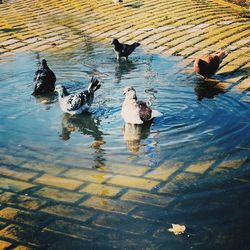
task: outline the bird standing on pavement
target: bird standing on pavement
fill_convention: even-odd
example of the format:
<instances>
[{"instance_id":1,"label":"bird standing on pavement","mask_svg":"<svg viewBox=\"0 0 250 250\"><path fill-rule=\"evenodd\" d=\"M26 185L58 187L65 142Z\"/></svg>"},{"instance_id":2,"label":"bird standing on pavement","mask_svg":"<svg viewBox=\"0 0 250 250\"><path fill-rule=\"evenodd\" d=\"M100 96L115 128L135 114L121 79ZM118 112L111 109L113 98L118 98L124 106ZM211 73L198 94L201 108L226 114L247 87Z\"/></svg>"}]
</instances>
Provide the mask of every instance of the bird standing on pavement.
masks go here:
<instances>
[{"instance_id":1,"label":"bird standing on pavement","mask_svg":"<svg viewBox=\"0 0 250 250\"><path fill-rule=\"evenodd\" d=\"M130 45L126 44L123 44L118 41L118 39L113 39L111 44L114 45L114 48L117 58L118 61L121 57L125 57L127 61L128 60L128 56L139 46L140 46L140 43L136 42Z\"/></svg>"},{"instance_id":2,"label":"bird standing on pavement","mask_svg":"<svg viewBox=\"0 0 250 250\"><path fill-rule=\"evenodd\" d=\"M214 75L218 69L220 65L220 64L227 55L227 53L226 52L222 50L218 50L217 52L213 53L209 53L203 54L199 56L195 59L194 66L194 72L199 74L205 78L205 79L210 77Z\"/></svg>"},{"instance_id":3,"label":"bird standing on pavement","mask_svg":"<svg viewBox=\"0 0 250 250\"><path fill-rule=\"evenodd\" d=\"M47 62L45 59L42 59L39 69L35 72L34 81L35 86L34 90L32 94L35 95L39 95L48 94L54 92L55 87L56 77L53 71L48 67Z\"/></svg>"},{"instance_id":4,"label":"bird standing on pavement","mask_svg":"<svg viewBox=\"0 0 250 250\"><path fill-rule=\"evenodd\" d=\"M61 85L57 85L55 89L56 92L58 92L59 98L59 103L60 107L64 113L67 113L73 115L80 114L88 110L92 103L93 103L94 97L94 92L99 89L101 85L97 79L93 77L92 76L91 82L90 82L87 90L83 91L73 94L69 94L65 87Z\"/></svg>"},{"instance_id":5,"label":"bird standing on pavement","mask_svg":"<svg viewBox=\"0 0 250 250\"><path fill-rule=\"evenodd\" d=\"M153 110L145 103L147 102L139 101L138 102L135 89L131 86L124 88L125 101L123 102L121 114L125 122L126 123L137 124L141 124L149 122L154 118L162 115L161 113L155 110Z\"/></svg>"}]
</instances>

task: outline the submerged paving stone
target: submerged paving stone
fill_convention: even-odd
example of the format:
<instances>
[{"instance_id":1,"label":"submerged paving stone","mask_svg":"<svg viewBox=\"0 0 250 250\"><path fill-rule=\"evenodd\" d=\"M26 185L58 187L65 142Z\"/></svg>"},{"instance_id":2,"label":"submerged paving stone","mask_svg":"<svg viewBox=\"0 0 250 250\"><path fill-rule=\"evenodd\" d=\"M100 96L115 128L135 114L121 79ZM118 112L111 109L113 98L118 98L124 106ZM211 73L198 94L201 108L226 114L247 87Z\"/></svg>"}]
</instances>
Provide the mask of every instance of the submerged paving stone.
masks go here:
<instances>
[{"instance_id":1,"label":"submerged paving stone","mask_svg":"<svg viewBox=\"0 0 250 250\"><path fill-rule=\"evenodd\" d=\"M0 198L0 203L10 205L15 205L28 209L34 210L39 208L47 203L48 202L37 198L31 197L27 195L18 195L13 193L7 192L3 192L5 193L1 193Z\"/></svg>"},{"instance_id":2,"label":"submerged paving stone","mask_svg":"<svg viewBox=\"0 0 250 250\"><path fill-rule=\"evenodd\" d=\"M79 180L92 182L97 183L102 183L104 182L112 176L112 174L107 173L98 171L86 170L81 169L77 169L71 168L63 174L65 177L69 177L78 179Z\"/></svg>"},{"instance_id":3,"label":"submerged paving stone","mask_svg":"<svg viewBox=\"0 0 250 250\"><path fill-rule=\"evenodd\" d=\"M196 173L201 174L208 170L210 166L214 163L214 160L210 161L200 162L193 164L192 164L187 168L186 169L187 172Z\"/></svg>"},{"instance_id":4,"label":"submerged paving stone","mask_svg":"<svg viewBox=\"0 0 250 250\"><path fill-rule=\"evenodd\" d=\"M132 190L128 190L124 195L122 195L120 199L123 200L134 201L140 203L148 204L150 205L164 207L168 205L173 199L174 198L159 195L142 192Z\"/></svg>"},{"instance_id":5,"label":"submerged paving stone","mask_svg":"<svg viewBox=\"0 0 250 250\"><path fill-rule=\"evenodd\" d=\"M35 192L34 191L34 196L35 195L47 198L52 199L56 201L61 201L73 203L77 201L83 197L84 197L84 194L76 193L68 191L56 189L48 188L45 187L41 189Z\"/></svg>"},{"instance_id":6,"label":"submerged paving stone","mask_svg":"<svg viewBox=\"0 0 250 250\"><path fill-rule=\"evenodd\" d=\"M141 178L131 177L127 176L118 175L114 177L108 182L108 183L120 186L124 186L126 187L143 189L150 190L159 184L159 182L152 180Z\"/></svg>"},{"instance_id":7,"label":"submerged paving stone","mask_svg":"<svg viewBox=\"0 0 250 250\"><path fill-rule=\"evenodd\" d=\"M16 223L26 224L29 225L33 226L38 227L44 224L48 221L48 219L50 218L46 217L42 214L27 212L23 210L16 209L14 208L8 207L1 210L0 211L0 218L2 218L8 220L13 221Z\"/></svg>"},{"instance_id":8,"label":"submerged paving stone","mask_svg":"<svg viewBox=\"0 0 250 250\"><path fill-rule=\"evenodd\" d=\"M150 231L150 223L143 221L145 220L137 219L128 216L115 214L101 214L93 223L94 225L106 228L110 228L132 233L135 234L145 234L149 229Z\"/></svg>"},{"instance_id":9,"label":"submerged paving stone","mask_svg":"<svg viewBox=\"0 0 250 250\"><path fill-rule=\"evenodd\" d=\"M30 188L35 187L35 185L25 182L15 180L7 178L0 177L0 188L7 190L8 190L16 192L25 190Z\"/></svg>"},{"instance_id":10,"label":"submerged paving stone","mask_svg":"<svg viewBox=\"0 0 250 250\"><path fill-rule=\"evenodd\" d=\"M70 206L61 204L56 204L58 205L49 205L41 209L42 212L44 212L61 217L65 218L72 219L83 222L87 221L89 219L96 214L95 212L87 210L87 209Z\"/></svg>"},{"instance_id":11,"label":"submerged paving stone","mask_svg":"<svg viewBox=\"0 0 250 250\"><path fill-rule=\"evenodd\" d=\"M75 180L67 178L59 177L46 174L44 174L44 175L36 179L35 182L38 183L46 185L49 185L57 187L66 189L73 190L82 185L82 182Z\"/></svg>"},{"instance_id":12,"label":"submerged paving stone","mask_svg":"<svg viewBox=\"0 0 250 250\"><path fill-rule=\"evenodd\" d=\"M147 174L146 173L146 177L156 179L163 180L167 180L167 178L177 171L182 165L182 163L181 162L177 162L169 161L158 167Z\"/></svg>"},{"instance_id":13,"label":"submerged paving stone","mask_svg":"<svg viewBox=\"0 0 250 250\"><path fill-rule=\"evenodd\" d=\"M87 185L87 186L80 190L80 192L84 192L96 195L105 196L109 196L111 197L117 195L121 190L120 188L107 185L104 185L92 183L92 184Z\"/></svg>"},{"instance_id":14,"label":"submerged paving stone","mask_svg":"<svg viewBox=\"0 0 250 250\"><path fill-rule=\"evenodd\" d=\"M3 175L10 177L16 178L25 181L27 181L37 175L37 173L35 172L31 172L24 169L14 168L13 167L1 166L0 170L0 174Z\"/></svg>"},{"instance_id":15,"label":"submerged paving stone","mask_svg":"<svg viewBox=\"0 0 250 250\"><path fill-rule=\"evenodd\" d=\"M92 207L98 209L111 212L115 212L122 213L126 214L127 213L136 207L136 206L127 202L116 200L107 199L93 196L89 199L80 204L83 206Z\"/></svg>"},{"instance_id":16,"label":"submerged paving stone","mask_svg":"<svg viewBox=\"0 0 250 250\"><path fill-rule=\"evenodd\" d=\"M11 246L13 244L11 243L6 241L0 240L0 248L1 250L6 249L6 248Z\"/></svg>"}]
</instances>

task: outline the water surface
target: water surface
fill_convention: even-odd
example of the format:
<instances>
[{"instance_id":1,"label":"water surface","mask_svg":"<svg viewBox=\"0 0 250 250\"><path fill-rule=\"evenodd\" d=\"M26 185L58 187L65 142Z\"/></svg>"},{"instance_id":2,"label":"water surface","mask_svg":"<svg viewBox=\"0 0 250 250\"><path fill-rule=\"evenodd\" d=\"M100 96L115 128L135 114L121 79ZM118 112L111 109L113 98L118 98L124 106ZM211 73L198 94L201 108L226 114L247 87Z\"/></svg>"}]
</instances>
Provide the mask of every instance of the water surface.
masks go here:
<instances>
[{"instance_id":1,"label":"water surface","mask_svg":"<svg viewBox=\"0 0 250 250\"><path fill-rule=\"evenodd\" d=\"M120 173L136 176L136 167L147 167L149 175L154 169L178 166L171 176L150 191L163 196L171 196L174 200L168 208L155 208L151 206L138 207L131 216L145 219L147 227L150 220L150 230L155 232L153 236L149 233L141 236L141 240L151 240L156 243L157 248L166 249L166 243L173 249L236 249L234 248L247 249L247 233L249 202L248 198L249 188L249 177L250 105L240 100L242 95L232 93L223 88L215 88L198 77L185 70L180 57L164 58L158 55L145 54L142 49L138 49L128 62L124 61L117 62L112 49L95 45L78 49L70 49L53 53L22 53L0 58L0 108L1 130L0 144L1 156L4 160L8 156L13 160L6 165L16 168L23 167L35 170L40 163L39 171L43 171L42 163L60 165L66 170L72 168L87 169L115 174ZM92 75L96 76L103 84L96 94L95 100L89 113L78 116L63 114L59 107L56 95L41 97L32 97L33 86L32 81L38 61L44 57L57 76L57 84L62 84L71 92L86 88ZM138 99L145 100L151 103L153 108L163 113L162 117L156 119L152 125L134 127L124 123L120 115L123 98L123 88L130 85L134 86L137 91ZM188 229L184 236L172 236L167 230L165 223L184 223ZM204 168L193 169L189 167L197 163L210 165ZM119 237L126 238L121 230ZM144 248L142 242L139 248ZM153 222L158 220L159 224Z\"/></svg>"}]
</instances>

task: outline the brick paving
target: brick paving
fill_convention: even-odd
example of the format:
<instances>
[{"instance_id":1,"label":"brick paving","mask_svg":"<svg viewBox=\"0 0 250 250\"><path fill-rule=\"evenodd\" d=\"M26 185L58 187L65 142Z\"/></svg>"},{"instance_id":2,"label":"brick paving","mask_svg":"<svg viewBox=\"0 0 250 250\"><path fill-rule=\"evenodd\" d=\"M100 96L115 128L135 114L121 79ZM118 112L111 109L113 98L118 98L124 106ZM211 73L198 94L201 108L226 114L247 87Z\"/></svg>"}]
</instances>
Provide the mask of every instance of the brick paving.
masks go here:
<instances>
[{"instance_id":1,"label":"brick paving","mask_svg":"<svg viewBox=\"0 0 250 250\"><path fill-rule=\"evenodd\" d=\"M106 170L91 170L75 167L66 168L63 164L28 163L21 159L7 155L0 160L0 249L14 249L22 250L47 248L54 249L84 249L108 249L117 248L138 249L158 249L168 239L179 244L168 234L167 229L172 221L161 221L161 217L168 218L168 211L176 202L173 195L205 175L225 174L240 168L244 165L245 159L227 160L219 163L212 161L202 161L192 165L187 165L182 162L168 161L154 169L143 166L129 167L119 166ZM250 21L240 15L246 9L221 1L170 0L166 1L147 0L141 1L126 1L122 4L115 4L110 0L97 1L57 0L18 0L0 4L0 58L22 51L56 51L90 42L109 44L112 37L116 37L125 42L139 41L147 51L167 56L171 54L183 56L188 70L196 54L207 50L222 48L228 50L229 54L218 73L222 84L231 86L233 92L244 92L250 88L249 68L250 64ZM242 178L234 181L249 183L248 179Z\"/></svg>"}]
</instances>

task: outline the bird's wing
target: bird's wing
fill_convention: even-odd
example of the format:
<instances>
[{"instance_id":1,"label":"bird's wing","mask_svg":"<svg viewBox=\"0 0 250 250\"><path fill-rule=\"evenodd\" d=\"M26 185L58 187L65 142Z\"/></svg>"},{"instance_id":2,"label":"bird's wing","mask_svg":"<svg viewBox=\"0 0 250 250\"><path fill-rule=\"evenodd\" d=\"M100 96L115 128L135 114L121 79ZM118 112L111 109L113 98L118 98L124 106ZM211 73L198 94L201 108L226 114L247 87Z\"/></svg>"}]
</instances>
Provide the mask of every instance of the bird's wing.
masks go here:
<instances>
[{"instance_id":1,"label":"bird's wing","mask_svg":"<svg viewBox=\"0 0 250 250\"><path fill-rule=\"evenodd\" d=\"M66 108L68 111L72 111L77 110L85 104L86 104L86 97L84 93L83 92L79 92L81 93L72 94L66 97L67 98L66 105L65 103L66 107Z\"/></svg>"},{"instance_id":2,"label":"bird's wing","mask_svg":"<svg viewBox=\"0 0 250 250\"><path fill-rule=\"evenodd\" d=\"M137 103L139 106L139 116L142 121L145 122L149 121L151 118L152 110L147 106L146 102L140 101L137 102Z\"/></svg>"},{"instance_id":3,"label":"bird's wing","mask_svg":"<svg viewBox=\"0 0 250 250\"><path fill-rule=\"evenodd\" d=\"M35 73L34 80L35 84L37 82L43 82L44 81L46 77L46 73L42 70L37 70Z\"/></svg>"},{"instance_id":4,"label":"bird's wing","mask_svg":"<svg viewBox=\"0 0 250 250\"><path fill-rule=\"evenodd\" d=\"M134 50L135 48L135 46L126 44L123 45L122 53L126 55L130 55Z\"/></svg>"}]
</instances>

